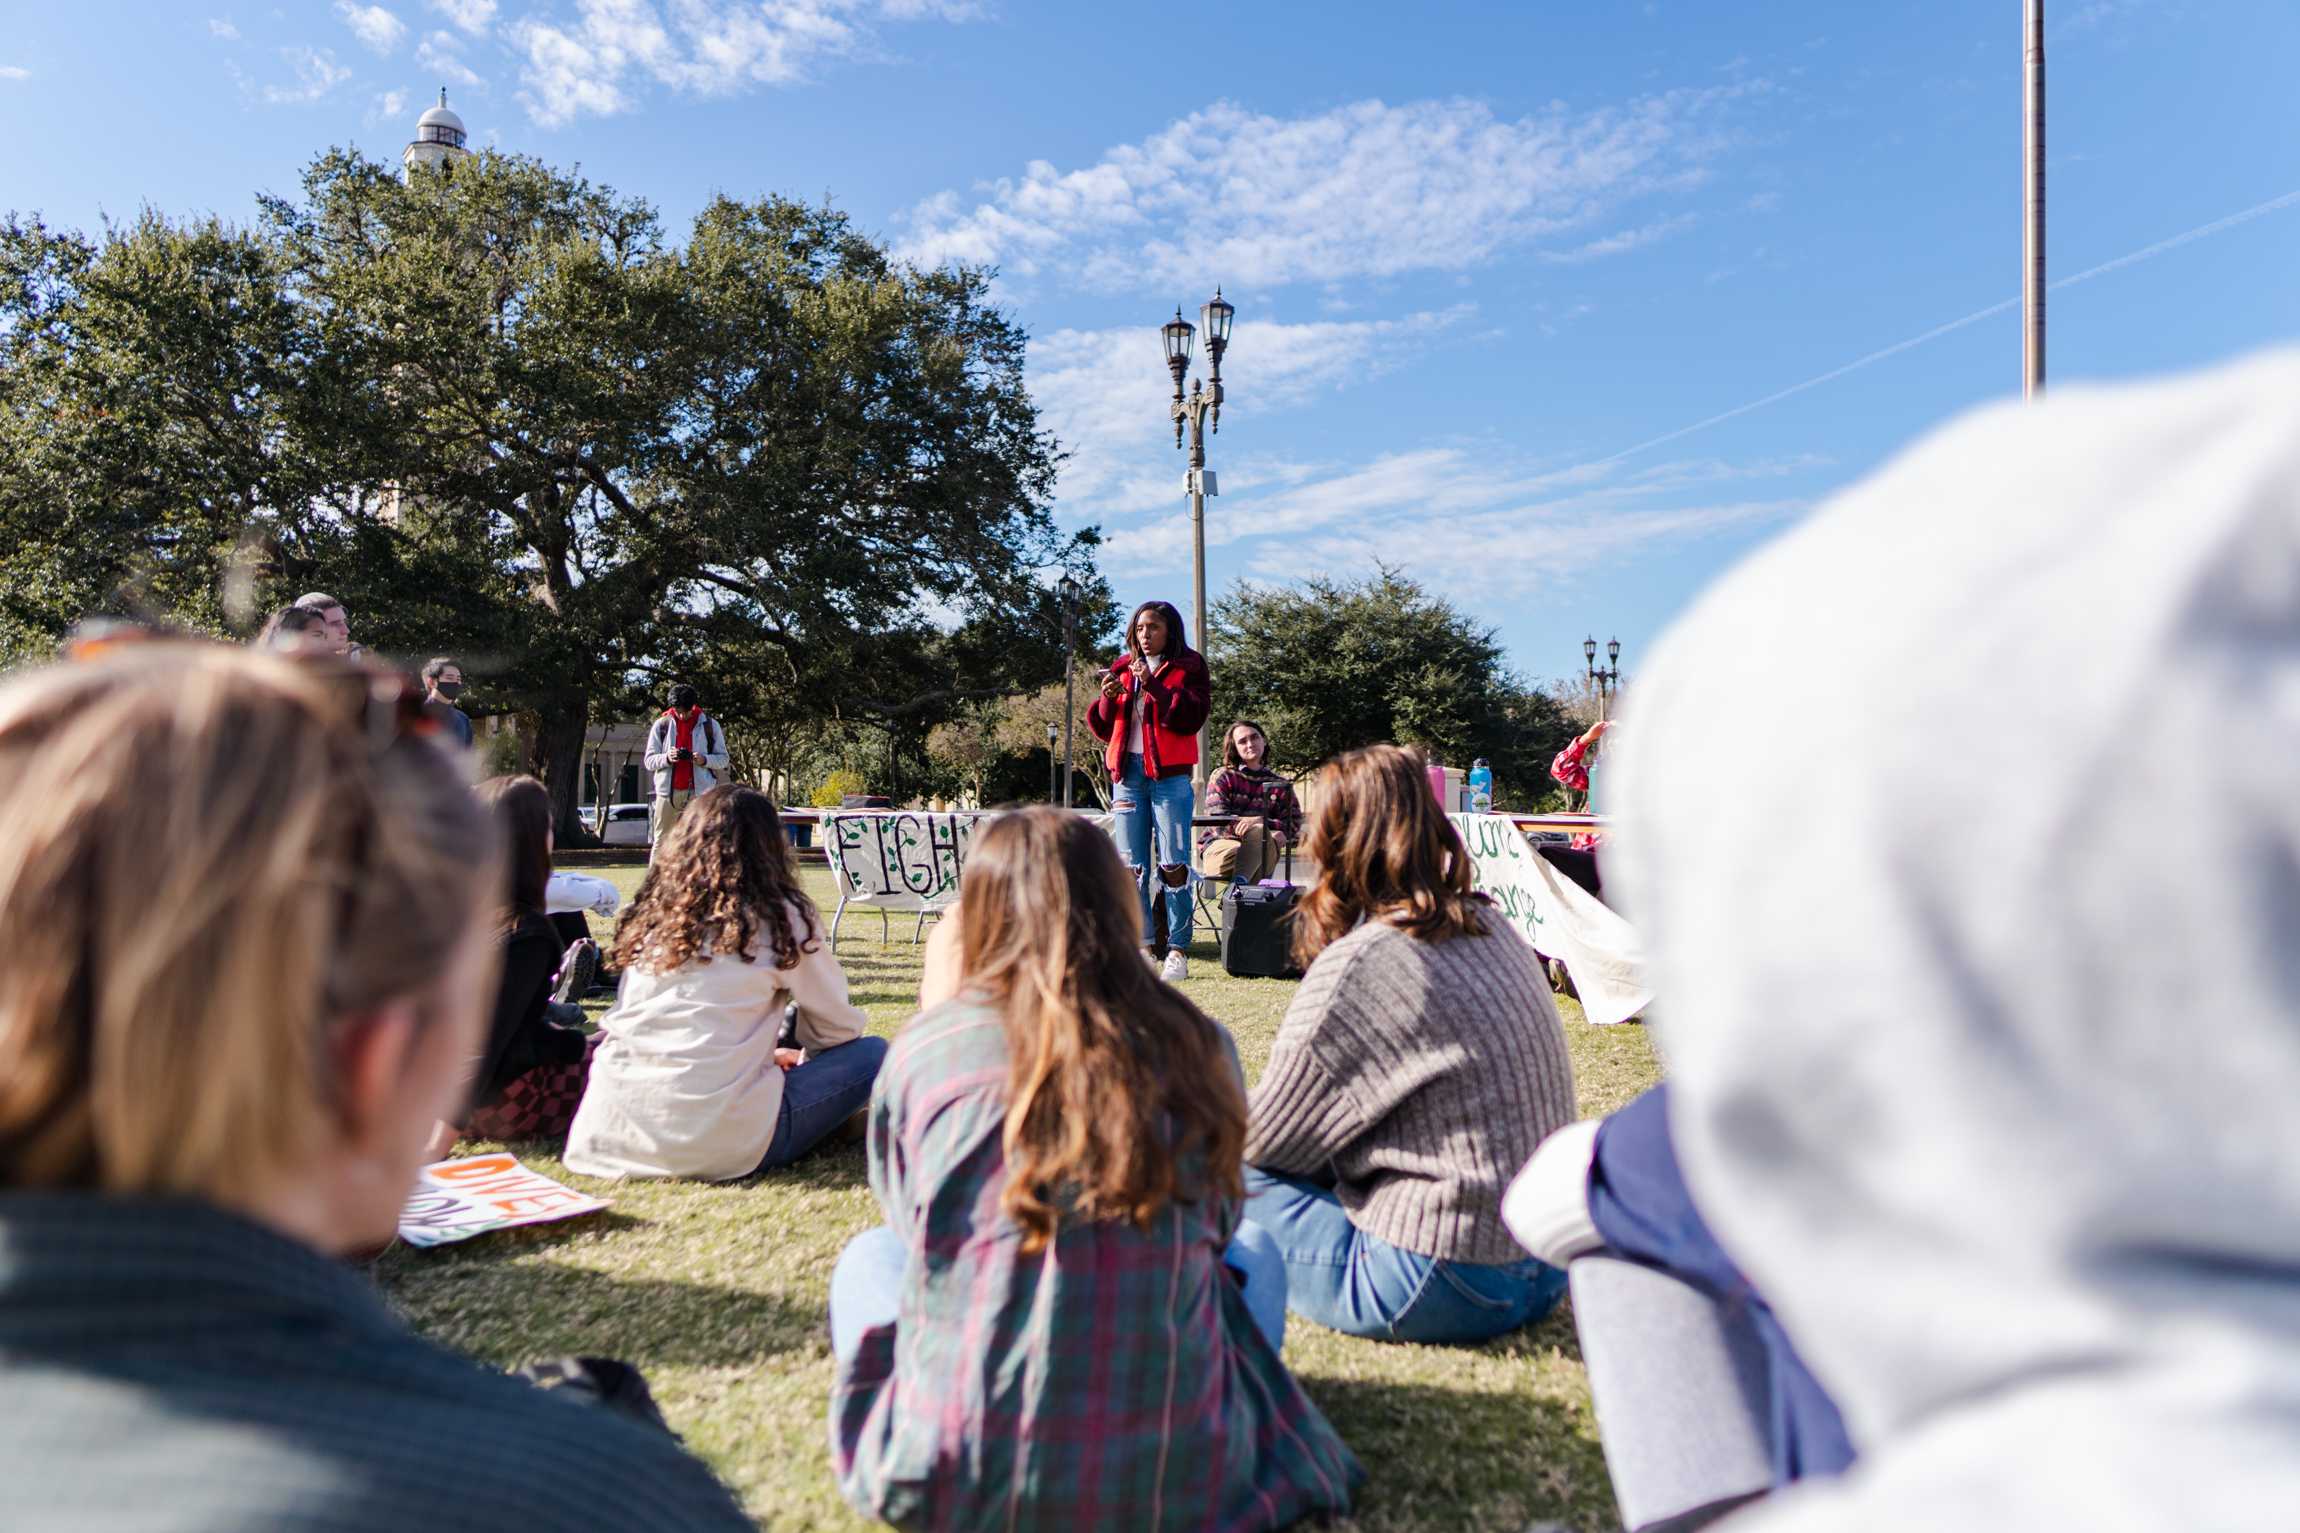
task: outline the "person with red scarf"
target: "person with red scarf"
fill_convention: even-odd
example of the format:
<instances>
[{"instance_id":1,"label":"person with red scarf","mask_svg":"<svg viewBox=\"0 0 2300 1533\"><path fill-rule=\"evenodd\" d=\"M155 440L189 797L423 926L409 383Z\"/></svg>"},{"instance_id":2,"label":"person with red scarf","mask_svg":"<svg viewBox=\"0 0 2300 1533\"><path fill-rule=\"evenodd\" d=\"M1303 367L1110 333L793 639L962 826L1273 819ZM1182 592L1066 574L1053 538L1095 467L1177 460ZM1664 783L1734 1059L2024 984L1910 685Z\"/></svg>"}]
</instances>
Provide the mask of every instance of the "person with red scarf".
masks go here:
<instances>
[{"instance_id":1,"label":"person with red scarf","mask_svg":"<svg viewBox=\"0 0 2300 1533\"><path fill-rule=\"evenodd\" d=\"M1160 975L1169 982L1185 978L1192 911L1190 840L1196 801L1192 774L1199 758L1197 737L1210 709L1210 677L1203 658L1187 646L1180 614L1170 603L1154 601L1141 604L1128 623L1127 652L1111 664L1088 711L1089 729L1106 744L1106 762L1113 785L1113 828L1118 847L1138 885L1145 933L1150 931L1154 876L1162 890L1170 945Z\"/></svg>"},{"instance_id":2,"label":"person with red scarf","mask_svg":"<svg viewBox=\"0 0 2300 1533\"><path fill-rule=\"evenodd\" d=\"M651 725L643 760L652 775L653 789L650 817L651 847L662 845L682 811L694 797L716 785L716 773L726 769L729 757L719 723L700 708L697 689L684 683L671 688L668 707Z\"/></svg>"}]
</instances>

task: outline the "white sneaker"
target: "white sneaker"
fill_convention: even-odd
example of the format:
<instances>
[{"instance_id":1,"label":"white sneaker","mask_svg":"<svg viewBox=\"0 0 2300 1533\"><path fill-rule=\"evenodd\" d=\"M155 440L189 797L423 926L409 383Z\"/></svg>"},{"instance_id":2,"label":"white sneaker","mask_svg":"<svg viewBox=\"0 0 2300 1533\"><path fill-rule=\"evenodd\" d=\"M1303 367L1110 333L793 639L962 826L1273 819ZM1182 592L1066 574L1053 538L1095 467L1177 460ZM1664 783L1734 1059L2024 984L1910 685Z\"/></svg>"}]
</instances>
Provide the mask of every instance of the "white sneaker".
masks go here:
<instances>
[{"instance_id":1,"label":"white sneaker","mask_svg":"<svg viewBox=\"0 0 2300 1533\"><path fill-rule=\"evenodd\" d=\"M1187 978L1188 968L1185 952L1178 948L1173 948L1168 951L1160 971L1160 979L1169 983L1179 982Z\"/></svg>"}]
</instances>

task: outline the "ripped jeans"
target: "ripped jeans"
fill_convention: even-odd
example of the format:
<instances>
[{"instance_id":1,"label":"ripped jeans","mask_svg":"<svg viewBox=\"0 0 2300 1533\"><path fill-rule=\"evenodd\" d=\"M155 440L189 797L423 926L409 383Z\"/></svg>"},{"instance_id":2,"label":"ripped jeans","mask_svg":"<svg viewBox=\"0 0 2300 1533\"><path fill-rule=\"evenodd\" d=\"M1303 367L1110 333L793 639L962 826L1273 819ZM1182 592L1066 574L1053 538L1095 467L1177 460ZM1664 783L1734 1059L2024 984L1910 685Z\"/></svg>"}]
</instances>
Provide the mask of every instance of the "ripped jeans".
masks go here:
<instances>
[{"instance_id":1,"label":"ripped jeans","mask_svg":"<svg viewBox=\"0 0 2300 1533\"><path fill-rule=\"evenodd\" d=\"M1187 772L1154 781L1146 776L1140 754L1126 754L1112 800L1113 833L1119 852L1138 885L1145 943L1150 932L1153 890L1163 888L1170 946L1186 950L1190 941L1193 900L1190 840L1195 804L1194 784Z\"/></svg>"}]
</instances>

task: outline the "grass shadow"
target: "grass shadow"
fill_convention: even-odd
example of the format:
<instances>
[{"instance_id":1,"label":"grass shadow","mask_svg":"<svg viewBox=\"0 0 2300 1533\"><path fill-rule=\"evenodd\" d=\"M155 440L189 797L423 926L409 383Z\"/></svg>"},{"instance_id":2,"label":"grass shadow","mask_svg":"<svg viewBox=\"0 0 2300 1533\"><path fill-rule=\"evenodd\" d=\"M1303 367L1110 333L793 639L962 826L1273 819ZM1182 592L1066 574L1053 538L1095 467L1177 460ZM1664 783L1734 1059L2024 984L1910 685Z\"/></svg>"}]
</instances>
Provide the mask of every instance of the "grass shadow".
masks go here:
<instances>
[{"instance_id":1,"label":"grass shadow","mask_svg":"<svg viewBox=\"0 0 2300 1533\"><path fill-rule=\"evenodd\" d=\"M1368 1470L1369 1480L1358 1496L1354 1517L1340 1526L1362 1533L1419 1533L1461 1529L1522 1530L1535 1523L1554 1522L1596 1533L1621 1526L1601 1452L1585 1412L1568 1403L1513 1391L1361 1377L1305 1378L1307 1390Z\"/></svg>"},{"instance_id":2,"label":"grass shadow","mask_svg":"<svg viewBox=\"0 0 2300 1533\"><path fill-rule=\"evenodd\" d=\"M567 1355L606 1355L647 1368L747 1369L826 1345L828 1307L820 1300L800 1300L778 1293L676 1279L620 1276L557 1261L451 1263L434 1266L398 1265L387 1286L393 1303L420 1332L435 1340L500 1367Z\"/></svg>"}]
</instances>

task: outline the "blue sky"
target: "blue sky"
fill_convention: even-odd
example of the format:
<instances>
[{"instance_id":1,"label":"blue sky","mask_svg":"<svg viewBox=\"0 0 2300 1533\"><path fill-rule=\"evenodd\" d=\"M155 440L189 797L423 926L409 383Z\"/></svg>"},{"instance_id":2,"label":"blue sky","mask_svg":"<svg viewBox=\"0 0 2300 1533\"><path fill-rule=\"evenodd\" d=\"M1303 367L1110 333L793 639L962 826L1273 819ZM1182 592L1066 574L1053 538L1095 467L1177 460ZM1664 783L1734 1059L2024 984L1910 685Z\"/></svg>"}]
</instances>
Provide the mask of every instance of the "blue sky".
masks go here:
<instances>
[{"instance_id":1,"label":"blue sky","mask_svg":"<svg viewBox=\"0 0 2300 1533\"><path fill-rule=\"evenodd\" d=\"M479 141L537 154L654 201L677 227L712 193L826 196L917 259L988 259L1032 340L1033 389L1070 450L1058 512L1103 526L1120 598L1189 600L1188 529L1155 326L1220 285L1239 308L1210 523L1210 585L1401 565L1499 629L1516 667L1537 678L1578 668L1582 634L1621 637L1630 671L1661 626L1728 563L1933 424L2017 386L2018 319L2008 310L1720 424L1677 434L2018 293L2019 0L1357 4L1349 0L1212 8L922 0L388 0L380 3L89 0L76 6L9 4L0 37L0 123L15 151L0 204L80 227L143 205L244 217L329 142L394 157L441 83ZM2300 190L2300 9L2285 0L2056 0L2051 6L2052 273L2068 277ZM2056 293L2051 312L2052 376L2064 384L2197 365L2300 335L2300 198Z\"/></svg>"}]
</instances>

